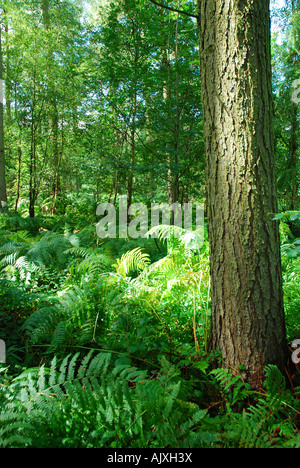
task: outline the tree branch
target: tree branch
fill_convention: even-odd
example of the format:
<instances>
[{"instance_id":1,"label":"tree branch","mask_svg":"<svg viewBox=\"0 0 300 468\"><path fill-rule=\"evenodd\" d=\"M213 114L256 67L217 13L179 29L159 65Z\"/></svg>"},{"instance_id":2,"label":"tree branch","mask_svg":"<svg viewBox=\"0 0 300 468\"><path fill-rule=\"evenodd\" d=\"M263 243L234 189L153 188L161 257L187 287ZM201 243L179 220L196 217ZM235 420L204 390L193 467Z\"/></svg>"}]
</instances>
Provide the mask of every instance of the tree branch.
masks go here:
<instances>
[{"instance_id":1,"label":"tree branch","mask_svg":"<svg viewBox=\"0 0 300 468\"><path fill-rule=\"evenodd\" d=\"M186 11L180 10L169 6L158 2L155 0L150 0L151 3L155 4L155 5L168 10L179 13L179 14L183 14L187 16L192 17L197 19L198 17L197 15L190 13L189 13Z\"/></svg>"}]
</instances>

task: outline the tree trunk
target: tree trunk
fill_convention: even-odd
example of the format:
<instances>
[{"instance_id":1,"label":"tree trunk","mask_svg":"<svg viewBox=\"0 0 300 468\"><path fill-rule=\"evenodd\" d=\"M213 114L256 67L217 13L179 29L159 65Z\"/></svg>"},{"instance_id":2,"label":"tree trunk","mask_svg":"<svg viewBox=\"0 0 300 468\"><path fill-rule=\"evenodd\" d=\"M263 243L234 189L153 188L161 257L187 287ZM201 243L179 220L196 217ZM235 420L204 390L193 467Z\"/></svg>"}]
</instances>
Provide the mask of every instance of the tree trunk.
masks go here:
<instances>
[{"instance_id":1,"label":"tree trunk","mask_svg":"<svg viewBox=\"0 0 300 468\"><path fill-rule=\"evenodd\" d=\"M212 307L210 349L214 351L220 350L223 358L223 366L242 374L253 388L262 386L265 365L273 363L284 372L286 360L286 338L283 305L280 248L278 225L272 219L272 214L277 212L271 81L270 29L269 0L198 0L201 77L207 169L207 208L208 212L212 290L211 295ZM240 365L246 369L241 373Z\"/></svg>"},{"instance_id":2,"label":"tree trunk","mask_svg":"<svg viewBox=\"0 0 300 468\"><path fill-rule=\"evenodd\" d=\"M22 151L21 142L20 145L18 147L18 166L17 185L17 192L15 204L15 211L17 211L20 197L21 178L21 171L22 155Z\"/></svg>"},{"instance_id":3,"label":"tree trunk","mask_svg":"<svg viewBox=\"0 0 300 468\"><path fill-rule=\"evenodd\" d=\"M6 204L7 202L6 182L5 173L5 162L4 141L4 132L3 109L3 58L2 53L1 32L1 23L0 25L0 209L4 208L3 207L3 203Z\"/></svg>"},{"instance_id":4,"label":"tree trunk","mask_svg":"<svg viewBox=\"0 0 300 468\"><path fill-rule=\"evenodd\" d=\"M176 78L175 82L176 110L173 133L174 137L174 171L172 185L173 185L172 196L172 204L178 202L179 194L179 144L180 128L180 124L182 109L180 108L179 95L179 73L177 68L178 64L178 36L179 18L179 14L177 13L176 27L175 36L175 58ZM174 212L172 212L172 224L174 224ZM178 0L177 8L180 8L180 0Z\"/></svg>"},{"instance_id":5,"label":"tree trunk","mask_svg":"<svg viewBox=\"0 0 300 468\"><path fill-rule=\"evenodd\" d=\"M29 216L34 219L35 215L35 205L37 197L37 187L36 180L37 182L36 167L36 111L36 103L37 99L36 94L36 68L35 57L34 59L33 84L33 97L31 109L31 138L30 151L29 174Z\"/></svg>"},{"instance_id":6,"label":"tree trunk","mask_svg":"<svg viewBox=\"0 0 300 468\"><path fill-rule=\"evenodd\" d=\"M35 106L35 87L34 90L34 95L32 108L31 137L30 155L29 172L29 216L33 219L35 216L35 212L36 190L36 162L35 127L35 112L34 114ZM35 80L34 82L34 88L35 86Z\"/></svg>"},{"instance_id":7,"label":"tree trunk","mask_svg":"<svg viewBox=\"0 0 300 468\"><path fill-rule=\"evenodd\" d=\"M175 86L175 98L173 102L172 95L171 68L169 52L170 54L170 35L168 38L168 42L163 53L162 61L162 65L165 70L165 74L166 78L164 82L163 91L163 99L170 117L174 115L174 121L172 118L173 126L172 139L166 143L168 147L173 145L172 152L167 152L166 160L167 164L167 179L168 201L169 205L178 202L179 192L179 144L181 111L179 103L179 74L177 69L178 61L178 34L179 16L177 12L177 17L175 33L175 48L174 52L175 56L175 67L176 71ZM172 211L171 225L174 225L174 214ZM178 7L180 6L180 2L178 2ZM173 108L174 104L175 111Z\"/></svg>"},{"instance_id":8,"label":"tree trunk","mask_svg":"<svg viewBox=\"0 0 300 468\"><path fill-rule=\"evenodd\" d=\"M52 149L53 155L52 159L53 169L52 197L53 203L53 213L55 212L57 199L59 194L59 185L60 161L59 144L58 140L59 136L58 119L58 114L57 107L56 98L54 95L52 102L51 118L52 136Z\"/></svg>"},{"instance_id":9,"label":"tree trunk","mask_svg":"<svg viewBox=\"0 0 300 468\"><path fill-rule=\"evenodd\" d=\"M127 183L128 207L129 206L130 206L132 202L133 188L133 170L135 158L135 128L133 127L131 131L130 138L130 165ZM136 99L133 100L136 102ZM134 104L135 108L136 104ZM128 216L128 220L129 222L129 218ZM133 125L134 127L134 122Z\"/></svg>"},{"instance_id":10,"label":"tree trunk","mask_svg":"<svg viewBox=\"0 0 300 468\"><path fill-rule=\"evenodd\" d=\"M56 208L56 204L59 193L60 179L60 164L61 156L59 152L59 114L57 102L55 80L55 66L53 46L51 41L52 37L48 34L51 30L51 21L50 4L49 0L42 0L42 15L43 23L46 33L47 74L47 79L50 93L49 98L50 108L49 115L50 113L49 125L51 129L52 141L52 156L51 160L52 168L52 208L51 213L54 214Z\"/></svg>"},{"instance_id":11,"label":"tree trunk","mask_svg":"<svg viewBox=\"0 0 300 468\"><path fill-rule=\"evenodd\" d=\"M6 15L4 18L5 22L5 47L6 63L5 84L5 93L6 109L7 121L10 122L11 120L11 96L12 92L11 88L10 63L10 54L9 33L9 28L8 23Z\"/></svg>"},{"instance_id":12,"label":"tree trunk","mask_svg":"<svg viewBox=\"0 0 300 468\"><path fill-rule=\"evenodd\" d=\"M50 28L50 21L49 4L49 0L42 0L42 13L43 23L46 30L49 30Z\"/></svg>"},{"instance_id":13,"label":"tree trunk","mask_svg":"<svg viewBox=\"0 0 300 468\"><path fill-rule=\"evenodd\" d=\"M297 170L298 164L298 144L297 140L298 130L298 111L296 103L292 103L292 107L290 115L291 117L291 132L289 144L289 150L290 156L288 169L290 170L290 185L291 193L289 203L289 210L296 210L298 205L298 190L299 186L298 181L298 174Z\"/></svg>"},{"instance_id":14,"label":"tree trunk","mask_svg":"<svg viewBox=\"0 0 300 468\"><path fill-rule=\"evenodd\" d=\"M137 111L137 102L138 90L137 92L138 78L138 68L140 53L138 43L134 43L134 61L133 65L134 69L133 97L132 102L132 113L131 117L132 123L131 122L130 141L130 167L127 182L128 208L130 207L132 202L133 192L133 169L135 161L135 155L136 151L135 146L136 121ZM133 22L132 36L135 41L137 32L135 24ZM130 216L128 215L127 219L129 224L130 220Z\"/></svg>"}]
</instances>

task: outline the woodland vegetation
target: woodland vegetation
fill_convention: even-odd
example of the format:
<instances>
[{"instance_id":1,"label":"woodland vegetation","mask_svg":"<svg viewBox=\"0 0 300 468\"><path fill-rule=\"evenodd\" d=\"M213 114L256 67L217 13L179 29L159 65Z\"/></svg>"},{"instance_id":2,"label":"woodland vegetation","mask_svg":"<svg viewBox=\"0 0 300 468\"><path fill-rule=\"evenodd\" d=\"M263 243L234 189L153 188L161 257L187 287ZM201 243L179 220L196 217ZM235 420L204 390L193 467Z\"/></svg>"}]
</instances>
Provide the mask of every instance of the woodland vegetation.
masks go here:
<instances>
[{"instance_id":1,"label":"woodland vegetation","mask_svg":"<svg viewBox=\"0 0 300 468\"><path fill-rule=\"evenodd\" d=\"M256 5L267 16L267 0L215 1L173 0L164 3L147 0L1 0L0 13L0 130L0 338L6 345L5 363L0 364L0 448L300 448L300 391L299 358L292 343L300 344L300 67L300 0L272 1L270 63L267 52L269 32L266 21L243 23L237 35L230 23L233 14L244 22L244 12ZM112 202L118 211L121 194L131 203L202 203L205 207L204 244L197 249L184 229L177 236L171 223L165 239L160 228L149 238L99 238L96 233L98 204ZM231 35L221 34L224 17L242 47L233 49ZM257 39L257 48L246 63L243 47ZM215 49L222 50L230 59L217 63ZM245 191L236 182L238 177L250 183ZM252 245L257 268L251 277ZM253 174L261 185L253 191ZM257 126L253 132L250 110ZM207 4L217 5L213 15ZM225 84L218 88L219 74ZM246 315L245 298L251 310ZM242 95L242 106L234 107ZM247 234L244 248L241 237Z\"/></svg>"}]
</instances>

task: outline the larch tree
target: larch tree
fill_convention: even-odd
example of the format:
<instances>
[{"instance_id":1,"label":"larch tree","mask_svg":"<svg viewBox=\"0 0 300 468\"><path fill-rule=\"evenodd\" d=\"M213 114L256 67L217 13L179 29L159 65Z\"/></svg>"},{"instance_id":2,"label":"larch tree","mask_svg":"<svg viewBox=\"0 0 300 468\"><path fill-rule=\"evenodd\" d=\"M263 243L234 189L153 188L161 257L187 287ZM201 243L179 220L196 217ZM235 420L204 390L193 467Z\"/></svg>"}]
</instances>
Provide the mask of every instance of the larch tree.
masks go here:
<instances>
[{"instance_id":1,"label":"larch tree","mask_svg":"<svg viewBox=\"0 0 300 468\"><path fill-rule=\"evenodd\" d=\"M286 362L286 335L283 304L279 232L277 222L272 220L277 210L277 191L276 186L271 77L270 24L269 0L198 0L198 13L201 79L206 154L207 210L208 214L212 289L211 294L212 308L210 350L222 352L223 366L242 375L253 388L259 388L263 383L265 365L276 364L283 373Z\"/></svg>"}]
</instances>

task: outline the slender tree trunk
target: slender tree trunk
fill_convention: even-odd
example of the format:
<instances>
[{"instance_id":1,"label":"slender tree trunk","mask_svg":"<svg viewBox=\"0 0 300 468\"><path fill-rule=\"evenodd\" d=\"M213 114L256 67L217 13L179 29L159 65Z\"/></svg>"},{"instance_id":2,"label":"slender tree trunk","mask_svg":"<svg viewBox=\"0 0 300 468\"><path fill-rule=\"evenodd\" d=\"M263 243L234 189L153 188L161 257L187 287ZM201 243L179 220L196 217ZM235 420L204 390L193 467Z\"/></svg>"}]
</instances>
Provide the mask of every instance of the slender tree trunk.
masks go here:
<instances>
[{"instance_id":1,"label":"slender tree trunk","mask_svg":"<svg viewBox=\"0 0 300 468\"><path fill-rule=\"evenodd\" d=\"M128 178L127 183L128 205L129 206L130 206L132 202L133 182L133 169L135 158L135 124L133 121L133 127L131 131L130 138L130 152L131 150L130 157L130 166ZM136 109L136 95L134 98L134 109ZM134 113L133 120L135 120L135 114L136 110L134 110Z\"/></svg>"},{"instance_id":2,"label":"slender tree trunk","mask_svg":"<svg viewBox=\"0 0 300 468\"><path fill-rule=\"evenodd\" d=\"M286 360L286 338L283 305L280 248L278 225L272 219L272 214L277 212L271 79L269 0L198 0L202 96L204 115L204 128L207 164L207 208L208 212L212 290L211 295L212 306L210 349L214 351L220 350L223 358L223 365L236 373L241 373L253 388L262 386L265 365L273 363L284 372ZM245 371L241 372L239 366L244 366Z\"/></svg>"},{"instance_id":3,"label":"slender tree trunk","mask_svg":"<svg viewBox=\"0 0 300 468\"><path fill-rule=\"evenodd\" d=\"M5 173L5 161L4 140L4 127L3 110L4 112L3 105L3 62L2 47L1 36L2 30L2 26L0 23L0 209L4 208L3 207L3 203L6 204L7 202L6 180Z\"/></svg>"},{"instance_id":4,"label":"slender tree trunk","mask_svg":"<svg viewBox=\"0 0 300 468\"><path fill-rule=\"evenodd\" d=\"M171 72L169 60L169 38L167 49L163 58L163 62L168 68L167 77L168 80L164 88L164 101L168 106L169 116L174 115L173 125L172 152L167 154L167 164L168 166L167 179L168 199L169 205L178 202L179 192L179 146L180 124L181 112L179 98L179 74L177 69L178 57L178 38L179 16L177 12L177 17L175 33L175 67L176 71L175 86L175 113L171 107L172 98L171 91L172 90L171 83ZM172 212L171 224L174 224L174 213ZM180 7L180 1L178 1L178 7Z\"/></svg>"},{"instance_id":5,"label":"slender tree trunk","mask_svg":"<svg viewBox=\"0 0 300 468\"><path fill-rule=\"evenodd\" d=\"M31 135L30 157L29 172L29 215L32 219L35 215L35 209L36 193L35 172L36 164L35 160L36 156L35 151L35 111L34 113L35 107L35 93L34 97L32 109Z\"/></svg>"},{"instance_id":6,"label":"slender tree trunk","mask_svg":"<svg viewBox=\"0 0 300 468\"><path fill-rule=\"evenodd\" d=\"M290 180L290 184L291 192L289 206L290 210L296 210L298 203L298 187L299 189L297 166L298 168L298 145L297 141L298 129L298 109L296 104L292 103L291 116L291 127L290 146L289 150L290 156L289 166L291 179Z\"/></svg>"},{"instance_id":7,"label":"slender tree trunk","mask_svg":"<svg viewBox=\"0 0 300 468\"><path fill-rule=\"evenodd\" d=\"M114 183L114 198L113 203L115 207L117 199L118 194L119 178L119 171L116 172L116 177Z\"/></svg>"},{"instance_id":8,"label":"slender tree trunk","mask_svg":"<svg viewBox=\"0 0 300 468\"><path fill-rule=\"evenodd\" d=\"M21 176L21 170L22 156L22 152L21 143L18 148L18 168L17 187L17 192L15 204L15 211L17 211L20 197Z\"/></svg>"},{"instance_id":9,"label":"slender tree trunk","mask_svg":"<svg viewBox=\"0 0 300 468\"><path fill-rule=\"evenodd\" d=\"M29 215L32 219L35 215L35 204L37 197L37 187L36 182L37 178L36 173L36 119L36 102L37 101L36 94L36 64L34 59L33 87L33 98L31 110L31 139L30 152L29 175Z\"/></svg>"},{"instance_id":10,"label":"slender tree trunk","mask_svg":"<svg viewBox=\"0 0 300 468\"><path fill-rule=\"evenodd\" d=\"M76 136L76 134L78 130L78 109L76 103L74 103L72 107L72 116L73 132ZM75 88L75 85L74 86Z\"/></svg>"},{"instance_id":11,"label":"slender tree trunk","mask_svg":"<svg viewBox=\"0 0 300 468\"><path fill-rule=\"evenodd\" d=\"M177 13L176 29L175 38L175 56L176 78L175 84L176 100L176 116L174 124L174 171L172 183L172 203L178 202L179 194L179 144L180 128L181 112L179 98L179 73L177 69L178 59L178 37L179 17L179 13ZM174 212L172 212L172 225L174 222ZM180 8L180 0L178 0L178 4L177 7Z\"/></svg>"},{"instance_id":12,"label":"slender tree trunk","mask_svg":"<svg viewBox=\"0 0 300 468\"><path fill-rule=\"evenodd\" d=\"M53 209L55 212L55 207L56 201L58 197L59 191L59 182L60 176L59 178L60 166L60 158L58 136L59 131L58 126L58 116L56 98L54 95L52 102L52 114L51 118L52 134L52 139L53 145L52 143L53 159L53 180L52 191L53 205Z\"/></svg>"},{"instance_id":13,"label":"slender tree trunk","mask_svg":"<svg viewBox=\"0 0 300 468\"><path fill-rule=\"evenodd\" d=\"M50 93L50 125L52 136L52 162L51 160L53 177L52 182L52 198L53 202L52 213L53 214L55 210L56 201L59 195L60 177L60 161L61 159L59 149L59 128L58 124L59 122L55 84L54 70L55 70L54 56L51 43L51 37L49 41L49 33L51 30L51 25L50 4L49 0L42 0L42 13L43 23L45 30L48 35L46 40L48 69L47 72L47 76Z\"/></svg>"},{"instance_id":14,"label":"slender tree trunk","mask_svg":"<svg viewBox=\"0 0 300 468\"><path fill-rule=\"evenodd\" d=\"M115 177L113 181L112 189L111 194L109 201L110 203L111 196L114 194L113 204L116 205L117 195L118 197L119 181L119 168L120 162L122 155L125 142L126 138L126 134L124 134L121 142L120 143L120 150L117 162L116 168Z\"/></svg>"},{"instance_id":15,"label":"slender tree trunk","mask_svg":"<svg viewBox=\"0 0 300 468\"><path fill-rule=\"evenodd\" d=\"M146 92L145 98L146 108L146 127L147 141L147 145L150 150L151 147L151 141L150 122L148 109L149 107L149 97ZM149 172L149 189L150 189L149 193L150 199L154 199L153 198L155 194L155 185L154 174L152 168L151 168ZM152 159L152 155L150 151L147 160L147 164L151 167L153 163Z\"/></svg>"},{"instance_id":16,"label":"slender tree trunk","mask_svg":"<svg viewBox=\"0 0 300 468\"><path fill-rule=\"evenodd\" d=\"M42 9L43 23L46 30L50 29L50 21L49 4L49 0L42 0Z\"/></svg>"},{"instance_id":17,"label":"slender tree trunk","mask_svg":"<svg viewBox=\"0 0 300 468\"><path fill-rule=\"evenodd\" d=\"M164 103L168 111L169 115L171 115L170 103L171 101L171 79L169 57L170 37L168 37L168 41L166 47L163 51L162 62L162 67L164 71L165 77L162 92L163 90L163 97ZM173 173L172 160L170 152L166 152L167 174L167 179L166 177L168 196L168 203L171 204L173 203ZM169 146L167 142L166 141L166 146ZM170 26L170 19L169 24Z\"/></svg>"},{"instance_id":18,"label":"slender tree trunk","mask_svg":"<svg viewBox=\"0 0 300 468\"><path fill-rule=\"evenodd\" d=\"M6 64L5 85L5 91L6 109L7 121L10 122L11 118L11 87L10 66L10 54L9 33L9 28L7 20L7 18L5 15L5 44Z\"/></svg>"},{"instance_id":19,"label":"slender tree trunk","mask_svg":"<svg viewBox=\"0 0 300 468\"><path fill-rule=\"evenodd\" d=\"M133 168L135 160L135 138L136 126L137 104L137 77L139 58L139 47L135 42L134 47L134 91L132 103L132 124L130 136L131 151L130 162L130 168L127 183L128 206L129 208L132 202L133 188ZM136 28L134 23L133 25L132 33L134 41L137 33ZM129 221L129 214L128 216L128 223Z\"/></svg>"}]
</instances>

